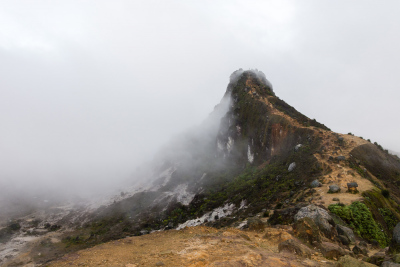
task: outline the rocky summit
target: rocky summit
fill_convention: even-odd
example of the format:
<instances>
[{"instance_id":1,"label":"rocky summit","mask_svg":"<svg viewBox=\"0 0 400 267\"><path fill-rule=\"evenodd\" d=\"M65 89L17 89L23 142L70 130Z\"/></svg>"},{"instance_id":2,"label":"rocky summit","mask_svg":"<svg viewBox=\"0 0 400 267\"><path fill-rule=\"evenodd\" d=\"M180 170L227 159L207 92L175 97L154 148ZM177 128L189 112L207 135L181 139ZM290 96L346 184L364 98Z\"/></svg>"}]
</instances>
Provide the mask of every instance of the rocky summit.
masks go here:
<instances>
[{"instance_id":1,"label":"rocky summit","mask_svg":"<svg viewBox=\"0 0 400 267\"><path fill-rule=\"evenodd\" d=\"M0 263L4 266L180 266L394 266L400 262L400 223L400 159L390 154L379 145L350 134L335 133L323 124L302 114L275 95L272 85L261 71L239 69L232 74L223 99L201 125L177 137L164 147L154 161L136 175L146 177L112 198L78 207L63 205L14 217L4 223L0 231Z\"/></svg>"}]
</instances>

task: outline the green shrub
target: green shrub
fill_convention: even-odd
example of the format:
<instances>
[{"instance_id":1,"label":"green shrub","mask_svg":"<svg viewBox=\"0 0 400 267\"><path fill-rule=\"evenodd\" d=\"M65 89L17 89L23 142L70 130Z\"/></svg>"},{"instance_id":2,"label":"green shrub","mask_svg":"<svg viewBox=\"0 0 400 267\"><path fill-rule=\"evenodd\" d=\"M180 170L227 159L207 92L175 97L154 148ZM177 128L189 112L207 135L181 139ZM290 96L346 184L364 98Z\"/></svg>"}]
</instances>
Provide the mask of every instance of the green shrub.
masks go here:
<instances>
[{"instance_id":1,"label":"green shrub","mask_svg":"<svg viewBox=\"0 0 400 267\"><path fill-rule=\"evenodd\" d=\"M353 228L355 233L364 238L370 241L377 240L381 247L387 246L390 240L382 230L380 225L374 220L372 214L365 204L360 202L355 202L350 205L346 206L335 204L329 206L328 208L330 211L338 216Z\"/></svg>"},{"instance_id":2,"label":"green shrub","mask_svg":"<svg viewBox=\"0 0 400 267\"><path fill-rule=\"evenodd\" d=\"M390 192L388 190L384 189L381 191L381 193L385 198L389 198L390 196Z\"/></svg>"}]
</instances>

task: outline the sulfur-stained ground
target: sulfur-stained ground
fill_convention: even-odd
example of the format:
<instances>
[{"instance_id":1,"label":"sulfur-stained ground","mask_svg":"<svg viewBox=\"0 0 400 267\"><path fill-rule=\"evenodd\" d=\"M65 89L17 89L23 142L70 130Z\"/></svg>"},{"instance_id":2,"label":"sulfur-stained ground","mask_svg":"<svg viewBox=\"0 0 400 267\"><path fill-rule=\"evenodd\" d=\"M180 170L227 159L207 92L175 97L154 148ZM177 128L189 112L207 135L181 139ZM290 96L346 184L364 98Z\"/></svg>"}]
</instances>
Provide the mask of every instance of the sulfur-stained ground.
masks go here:
<instances>
[{"instance_id":1,"label":"sulfur-stained ground","mask_svg":"<svg viewBox=\"0 0 400 267\"><path fill-rule=\"evenodd\" d=\"M290 253L278 253L278 246L279 242L292 238L288 230L273 228L266 228L264 232L244 231L232 228L222 230L201 226L182 229L181 231L173 230L152 233L148 235L127 238L107 243L71 254L65 256L61 259L48 265L53 267L60 266L122 266L126 267L145 266L269 266L334 266L334 261L327 260L316 253L310 260Z\"/></svg>"}]
</instances>

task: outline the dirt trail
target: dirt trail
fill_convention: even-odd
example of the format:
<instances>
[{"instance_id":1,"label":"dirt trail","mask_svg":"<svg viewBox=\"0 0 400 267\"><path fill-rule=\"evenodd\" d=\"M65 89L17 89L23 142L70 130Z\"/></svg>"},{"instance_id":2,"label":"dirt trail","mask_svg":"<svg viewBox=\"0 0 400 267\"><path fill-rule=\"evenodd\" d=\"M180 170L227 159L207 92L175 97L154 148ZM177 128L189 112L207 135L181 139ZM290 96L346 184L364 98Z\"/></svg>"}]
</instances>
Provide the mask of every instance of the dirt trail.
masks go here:
<instances>
[{"instance_id":1,"label":"dirt trail","mask_svg":"<svg viewBox=\"0 0 400 267\"><path fill-rule=\"evenodd\" d=\"M322 145L326 148L323 153L314 155L322 165L328 166L333 170L328 174L324 175L320 180L324 186L316 188L317 193L321 196L313 201L315 204L321 204L327 207L331 204L338 203L338 201L333 201L333 198L339 198L340 202L347 205L362 199L361 193L374 188L374 185L367 179L361 176L358 172L351 168L346 161L340 161L336 163L328 159L331 155L333 157L344 156L347 160L351 157L350 152L356 147L368 143L368 141L362 139L351 135L340 134L336 135L325 130L322 135L323 141ZM347 183L351 182L356 182L358 185L358 193L352 194L347 192ZM333 184L337 184L341 189L340 193L331 194L326 192L330 191L328 186ZM339 137L343 138L343 145L339 146L336 143Z\"/></svg>"},{"instance_id":2,"label":"dirt trail","mask_svg":"<svg viewBox=\"0 0 400 267\"><path fill-rule=\"evenodd\" d=\"M198 226L177 230L172 230L136 237L131 237L107 243L71 254L65 256L60 260L50 263L49 266L121 266L125 267L148 266L265 266L333 266L333 262L318 255L313 255L311 260L291 254L278 252L278 243L293 237L285 230L267 227L263 233L244 231L233 228L221 230L202 226ZM262 238L267 233L268 238Z\"/></svg>"}]
</instances>

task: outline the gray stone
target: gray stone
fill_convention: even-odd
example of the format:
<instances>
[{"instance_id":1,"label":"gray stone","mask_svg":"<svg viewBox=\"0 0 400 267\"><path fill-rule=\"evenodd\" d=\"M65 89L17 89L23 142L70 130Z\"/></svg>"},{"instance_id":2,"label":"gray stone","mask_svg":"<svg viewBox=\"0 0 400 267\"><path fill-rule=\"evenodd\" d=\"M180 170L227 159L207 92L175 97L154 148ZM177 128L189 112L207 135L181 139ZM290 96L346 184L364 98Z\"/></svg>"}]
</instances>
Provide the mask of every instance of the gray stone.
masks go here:
<instances>
[{"instance_id":1,"label":"gray stone","mask_svg":"<svg viewBox=\"0 0 400 267\"><path fill-rule=\"evenodd\" d=\"M350 187L358 187L358 184L355 182L350 182L352 183L347 183L347 186Z\"/></svg>"},{"instance_id":2,"label":"gray stone","mask_svg":"<svg viewBox=\"0 0 400 267\"><path fill-rule=\"evenodd\" d=\"M336 230L335 229L321 214L317 214L316 219L315 217L315 222L318 227L323 235L328 238L331 239L333 239L337 234Z\"/></svg>"},{"instance_id":3,"label":"gray stone","mask_svg":"<svg viewBox=\"0 0 400 267\"><path fill-rule=\"evenodd\" d=\"M298 151L302 146L302 144L297 144L299 145L296 145L294 149L296 150L294 151Z\"/></svg>"},{"instance_id":4,"label":"gray stone","mask_svg":"<svg viewBox=\"0 0 400 267\"><path fill-rule=\"evenodd\" d=\"M310 184L312 188L314 188L322 186L322 185L317 179L312 182L310 183L312 184Z\"/></svg>"},{"instance_id":5,"label":"gray stone","mask_svg":"<svg viewBox=\"0 0 400 267\"><path fill-rule=\"evenodd\" d=\"M332 218L326 210L313 204L312 204L305 207L302 207L297 213L294 217L295 222L296 221L303 218L307 217L313 219L311 220L315 220L318 214L319 215L320 215L330 223L332 224L334 223Z\"/></svg>"},{"instance_id":6,"label":"gray stone","mask_svg":"<svg viewBox=\"0 0 400 267\"><path fill-rule=\"evenodd\" d=\"M336 201L340 201L340 199L338 198L334 198L331 200Z\"/></svg>"},{"instance_id":7,"label":"gray stone","mask_svg":"<svg viewBox=\"0 0 400 267\"><path fill-rule=\"evenodd\" d=\"M350 228L340 225L336 225L336 230L338 234L338 235L342 235L347 237L348 238L350 242L354 244L356 240L355 237L354 233Z\"/></svg>"},{"instance_id":8,"label":"gray stone","mask_svg":"<svg viewBox=\"0 0 400 267\"><path fill-rule=\"evenodd\" d=\"M329 187L329 191L327 192L332 193L339 193L341 189L340 188L338 185L334 184L335 185L330 185Z\"/></svg>"},{"instance_id":9,"label":"gray stone","mask_svg":"<svg viewBox=\"0 0 400 267\"><path fill-rule=\"evenodd\" d=\"M375 264L379 266L380 265L385 261L386 261L386 253L384 252L378 252L376 253L370 257L368 258L368 262L373 263L371 264Z\"/></svg>"},{"instance_id":10,"label":"gray stone","mask_svg":"<svg viewBox=\"0 0 400 267\"><path fill-rule=\"evenodd\" d=\"M400 244L400 223L398 223L393 230L393 240L396 244Z\"/></svg>"},{"instance_id":11,"label":"gray stone","mask_svg":"<svg viewBox=\"0 0 400 267\"><path fill-rule=\"evenodd\" d=\"M295 253L297 255L304 256L310 258L311 258L312 252L308 247L298 241L297 241L293 239L289 239L285 241L280 243L278 246L278 248L279 252L286 251L291 253Z\"/></svg>"},{"instance_id":12,"label":"gray stone","mask_svg":"<svg viewBox=\"0 0 400 267\"><path fill-rule=\"evenodd\" d=\"M322 242L319 247L320 247L322 253L326 258L331 259L335 258L338 259L342 256L348 255L349 253L338 245L333 243L326 242Z\"/></svg>"},{"instance_id":13,"label":"gray stone","mask_svg":"<svg viewBox=\"0 0 400 267\"><path fill-rule=\"evenodd\" d=\"M338 235L338 239L340 242L342 244L346 246L350 245L350 241L346 236L342 235Z\"/></svg>"},{"instance_id":14,"label":"gray stone","mask_svg":"<svg viewBox=\"0 0 400 267\"><path fill-rule=\"evenodd\" d=\"M290 172L294 170L296 166L296 163L294 162L290 164L288 168L289 173Z\"/></svg>"},{"instance_id":15,"label":"gray stone","mask_svg":"<svg viewBox=\"0 0 400 267\"><path fill-rule=\"evenodd\" d=\"M400 263L400 254L397 254L393 255L393 261L396 263Z\"/></svg>"},{"instance_id":16,"label":"gray stone","mask_svg":"<svg viewBox=\"0 0 400 267\"><path fill-rule=\"evenodd\" d=\"M351 250L353 251L355 255L361 254L367 256L368 256L368 250L367 248L362 246L357 245Z\"/></svg>"},{"instance_id":17,"label":"gray stone","mask_svg":"<svg viewBox=\"0 0 400 267\"><path fill-rule=\"evenodd\" d=\"M345 156L339 156L335 158L340 161L345 161L346 160Z\"/></svg>"}]
</instances>

